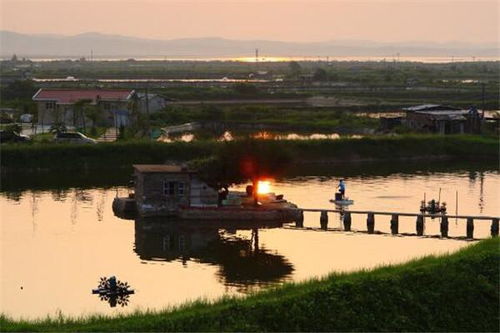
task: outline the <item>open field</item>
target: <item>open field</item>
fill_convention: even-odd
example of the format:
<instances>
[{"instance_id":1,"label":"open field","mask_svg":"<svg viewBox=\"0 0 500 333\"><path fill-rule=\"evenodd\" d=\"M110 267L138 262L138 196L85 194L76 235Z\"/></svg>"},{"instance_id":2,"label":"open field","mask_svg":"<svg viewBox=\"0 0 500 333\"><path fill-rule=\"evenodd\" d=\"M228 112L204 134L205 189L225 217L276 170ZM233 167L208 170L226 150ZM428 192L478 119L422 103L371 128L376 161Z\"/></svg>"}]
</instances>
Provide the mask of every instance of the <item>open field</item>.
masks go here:
<instances>
[{"instance_id":1,"label":"open field","mask_svg":"<svg viewBox=\"0 0 500 333\"><path fill-rule=\"evenodd\" d=\"M497 238L486 240L453 254L439 257L430 256L404 264L347 274L333 274L323 279L284 286L255 294L244 299L228 298L215 302L198 301L178 308L157 312L139 312L129 315L112 318L97 315L80 318L49 318L36 321L15 321L0 316L1 331L318 331L497 331L499 327L499 277L500 242Z\"/></svg>"},{"instance_id":2,"label":"open field","mask_svg":"<svg viewBox=\"0 0 500 333\"><path fill-rule=\"evenodd\" d=\"M34 91L41 87L64 88L124 88L142 91L147 87L151 93L158 93L181 102L220 100L259 100L273 99L303 100L316 96L334 97L338 103L330 106L347 111L349 106L357 106L363 112L393 110L414 104L429 103L451 104L465 108L474 105L482 107L482 89L484 84L484 107L490 110L499 109L499 82L500 70L497 62L459 62L439 64L430 64L414 62L369 62L347 61L338 62L314 61L297 62L295 67L288 62L266 62L258 63L210 61L206 62L180 61L51 61L36 63L30 62L15 64L4 62L0 68L2 100L2 106L20 106L27 109ZM69 76L78 79L65 81L35 81L31 89L26 89L26 94L13 93L8 90L9 83L27 78L64 79ZM267 73L255 78L256 72ZM226 80L241 80L241 82L232 82Z\"/></svg>"}]
</instances>

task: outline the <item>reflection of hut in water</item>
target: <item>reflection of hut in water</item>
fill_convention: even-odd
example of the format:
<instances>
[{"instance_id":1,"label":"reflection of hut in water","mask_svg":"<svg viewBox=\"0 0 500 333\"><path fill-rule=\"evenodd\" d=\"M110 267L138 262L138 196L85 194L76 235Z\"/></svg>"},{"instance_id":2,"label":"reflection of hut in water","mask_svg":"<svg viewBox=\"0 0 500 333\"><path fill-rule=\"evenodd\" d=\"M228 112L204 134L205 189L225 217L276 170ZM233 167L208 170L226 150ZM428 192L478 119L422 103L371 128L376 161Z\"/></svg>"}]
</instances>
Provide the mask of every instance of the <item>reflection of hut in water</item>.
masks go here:
<instances>
[{"instance_id":1,"label":"reflection of hut in water","mask_svg":"<svg viewBox=\"0 0 500 333\"><path fill-rule=\"evenodd\" d=\"M218 229L188 226L184 224L153 222L141 220L136 220L135 225L135 251L142 260L167 261L171 261L181 259L185 262L195 257L195 253L202 250L207 247L210 242L216 241L219 237Z\"/></svg>"},{"instance_id":2,"label":"reflection of hut in water","mask_svg":"<svg viewBox=\"0 0 500 333\"><path fill-rule=\"evenodd\" d=\"M259 247L258 227L278 226L277 225L249 224L242 227L241 221L236 224L239 230L247 228L252 230L252 235L250 239L225 234L223 230L216 227L207 227L199 222L191 224L171 222L167 223L151 221L151 219L144 219L135 221L135 251L142 260L167 261L181 260L185 263L190 260L194 260L198 262L216 265L220 267L219 274L226 284L246 287L256 285L282 281L293 272L293 266L281 255L269 253L266 249ZM228 229L232 228L229 224Z\"/></svg>"}]
</instances>

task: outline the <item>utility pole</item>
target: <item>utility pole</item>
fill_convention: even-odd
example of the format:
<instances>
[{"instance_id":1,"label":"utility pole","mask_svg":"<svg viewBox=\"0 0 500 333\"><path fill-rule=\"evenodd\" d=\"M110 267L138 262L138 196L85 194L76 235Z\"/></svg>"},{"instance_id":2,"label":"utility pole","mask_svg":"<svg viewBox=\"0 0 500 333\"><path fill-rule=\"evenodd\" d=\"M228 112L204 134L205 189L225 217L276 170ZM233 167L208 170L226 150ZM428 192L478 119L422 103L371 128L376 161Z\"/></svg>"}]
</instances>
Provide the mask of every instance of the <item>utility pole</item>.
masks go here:
<instances>
[{"instance_id":1,"label":"utility pole","mask_svg":"<svg viewBox=\"0 0 500 333\"><path fill-rule=\"evenodd\" d=\"M151 138L150 127L149 110L149 106L148 87L148 83L146 82L145 96L146 112L146 132L149 139Z\"/></svg>"},{"instance_id":2,"label":"utility pole","mask_svg":"<svg viewBox=\"0 0 500 333\"><path fill-rule=\"evenodd\" d=\"M259 50L257 47L255 50L255 59L256 67L256 71L258 71L259 67L258 65L259 61Z\"/></svg>"},{"instance_id":3,"label":"utility pole","mask_svg":"<svg viewBox=\"0 0 500 333\"><path fill-rule=\"evenodd\" d=\"M485 83L483 82L481 83L482 91L482 117L484 120L485 112Z\"/></svg>"}]
</instances>

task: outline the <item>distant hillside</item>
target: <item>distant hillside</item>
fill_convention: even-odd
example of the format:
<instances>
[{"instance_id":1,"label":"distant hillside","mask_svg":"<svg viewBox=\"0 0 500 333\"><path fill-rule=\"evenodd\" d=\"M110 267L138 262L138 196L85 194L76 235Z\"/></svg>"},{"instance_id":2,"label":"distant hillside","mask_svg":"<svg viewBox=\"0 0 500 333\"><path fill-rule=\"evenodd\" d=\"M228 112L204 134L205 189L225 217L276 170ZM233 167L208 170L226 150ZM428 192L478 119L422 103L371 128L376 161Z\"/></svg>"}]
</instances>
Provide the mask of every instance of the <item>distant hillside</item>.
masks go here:
<instances>
[{"instance_id":1,"label":"distant hillside","mask_svg":"<svg viewBox=\"0 0 500 333\"><path fill-rule=\"evenodd\" d=\"M473 56L484 57L499 56L500 48L495 44L470 44L457 42L443 43L424 43L420 42L390 43L383 43L368 41L331 41L308 43L302 43L259 40L232 40L220 38L199 38L164 40L146 39L96 33L86 33L73 36L67 36L47 34L30 35L6 31L0 31L0 56L9 57L13 54L23 57L74 57L89 56L91 49L96 57L130 57L163 56L180 57L184 56L207 57L216 57L253 56L256 47L267 56L393 56L398 53L405 56Z\"/></svg>"}]
</instances>

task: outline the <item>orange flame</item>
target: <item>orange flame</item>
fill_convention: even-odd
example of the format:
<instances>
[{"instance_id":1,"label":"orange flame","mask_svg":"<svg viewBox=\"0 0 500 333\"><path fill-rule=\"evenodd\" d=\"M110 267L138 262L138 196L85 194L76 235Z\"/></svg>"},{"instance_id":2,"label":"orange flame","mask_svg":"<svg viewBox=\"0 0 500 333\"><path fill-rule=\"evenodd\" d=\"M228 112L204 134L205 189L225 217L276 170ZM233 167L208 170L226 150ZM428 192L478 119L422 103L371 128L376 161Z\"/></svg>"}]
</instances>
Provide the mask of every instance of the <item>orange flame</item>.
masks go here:
<instances>
[{"instance_id":1,"label":"orange flame","mask_svg":"<svg viewBox=\"0 0 500 333\"><path fill-rule=\"evenodd\" d=\"M266 194L270 192L271 188L271 182L267 180L259 180L257 186L257 193L260 194Z\"/></svg>"}]
</instances>

